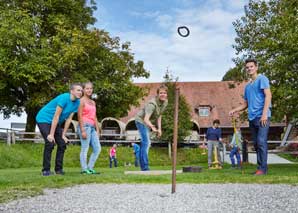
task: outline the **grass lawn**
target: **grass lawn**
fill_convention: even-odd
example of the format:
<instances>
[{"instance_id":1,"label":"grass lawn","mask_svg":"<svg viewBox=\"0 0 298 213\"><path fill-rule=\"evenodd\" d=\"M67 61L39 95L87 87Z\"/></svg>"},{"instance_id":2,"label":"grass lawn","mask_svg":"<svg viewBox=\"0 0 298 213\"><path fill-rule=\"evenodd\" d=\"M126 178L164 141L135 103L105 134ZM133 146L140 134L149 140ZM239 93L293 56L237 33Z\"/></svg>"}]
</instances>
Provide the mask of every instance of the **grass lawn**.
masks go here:
<instances>
[{"instance_id":1,"label":"grass lawn","mask_svg":"<svg viewBox=\"0 0 298 213\"><path fill-rule=\"evenodd\" d=\"M41 154L42 146L35 144L17 145L10 147L4 145L0 145L0 159L1 163L0 172L0 203L19 198L41 194L44 188L58 188L70 186L78 184L99 183L113 183L117 184L126 183L144 183L171 184L172 175L147 176L141 175L125 175L123 171L130 170L139 170L133 167L126 167L122 166L121 162L132 162L131 148L125 147L119 147L119 157L120 167L110 169L106 158L103 154L99 160L97 170L102 173L98 175L81 175L79 164L79 147L71 147L66 151L65 168L66 175L60 176L55 175L47 177L41 176ZM187 173L177 174L177 184L182 183L204 184L209 183L246 183L269 184L298 184L298 164L274 165L269 165L269 175L256 177L250 174L255 171L256 165L245 165L242 173L241 170L231 170L229 165L226 164L222 170L207 170L207 157L200 154L200 149L178 149L178 164L177 169L182 169L183 165L187 166L196 165L204 166L202 173ZM151 170L171 170L171 162L167 155L167 150L162 148L152 148L150 151L150 162L152 162ZM107 151L108 147L103 147L103 153Z\"/></svg>"}]
</instances>

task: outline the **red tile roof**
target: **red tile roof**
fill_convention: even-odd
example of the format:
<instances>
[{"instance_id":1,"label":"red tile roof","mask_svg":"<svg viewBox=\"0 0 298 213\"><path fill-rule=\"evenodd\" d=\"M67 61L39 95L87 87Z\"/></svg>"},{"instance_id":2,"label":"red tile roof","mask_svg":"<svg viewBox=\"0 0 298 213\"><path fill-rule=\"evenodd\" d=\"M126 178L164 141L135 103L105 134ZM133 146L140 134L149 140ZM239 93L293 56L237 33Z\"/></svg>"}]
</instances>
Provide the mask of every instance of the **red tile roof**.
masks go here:
<instances>
[{"instance_id":1,"label":"red tile roof","mask_svg":"<svg viewBox=\"0 0 298 213\"><path fill-rule=\"evenodd\" d=\"M245 83L241 83L237 84L231 81L221 81L217 82L179 82L178 86L180 89L180 93L185 96L187 101L191 108L191 114L192 118L198 122L201 128L209 127L214 119L219 119L222 127L231 127L231 120L228 114L229 111L243 102L243 94ZM148 88L149 92L147 96L140 100L140 106L136 108L132 107L127 116L120 119L122 121L126 123L129 119L133 118L139 110L141 108L142 108L147 101L156 95L156 89L163 83L135 83L139 86ZM212 108L210 115L206 117L199 117L195 111L200 105L204 105L209 106ZM231 85L235 84L235 88L231 88Z\"/></svg>"}]
</instances>

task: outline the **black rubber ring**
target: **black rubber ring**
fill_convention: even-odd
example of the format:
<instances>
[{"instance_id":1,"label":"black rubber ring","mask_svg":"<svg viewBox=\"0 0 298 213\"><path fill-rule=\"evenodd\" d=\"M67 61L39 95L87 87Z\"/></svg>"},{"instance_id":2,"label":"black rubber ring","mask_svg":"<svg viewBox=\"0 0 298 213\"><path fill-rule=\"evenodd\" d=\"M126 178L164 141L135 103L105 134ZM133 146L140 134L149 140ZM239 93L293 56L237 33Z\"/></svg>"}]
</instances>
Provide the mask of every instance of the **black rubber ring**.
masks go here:
<instances>
[{"instance_id":1,"label":"black rubber ring","mask_svg":"<svg viewBox=\"0 0 298 213\"><path fill-rule=\"evenodd\" d=\"M190 30L185 26L181 26L179 27L178 27L177 31L180 36L185 37L189 36L190 32ZM181 33L181 30L186 30L186 34Z\"/></svg>"}]
</instances>

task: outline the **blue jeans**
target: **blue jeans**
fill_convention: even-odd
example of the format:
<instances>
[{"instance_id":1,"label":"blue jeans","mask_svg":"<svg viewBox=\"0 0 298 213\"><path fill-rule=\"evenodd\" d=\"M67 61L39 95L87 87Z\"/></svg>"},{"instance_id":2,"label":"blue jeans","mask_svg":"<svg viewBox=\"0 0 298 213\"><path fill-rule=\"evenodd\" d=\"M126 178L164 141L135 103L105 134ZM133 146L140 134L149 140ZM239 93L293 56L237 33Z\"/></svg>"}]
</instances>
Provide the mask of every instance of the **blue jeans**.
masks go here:
<instances>
[{"instance_id":1,"label":"blue jeans","mask_svg":"<svg viewBox=\"0 0 298 213\"><path fill-rule=\"evenodd\" d=\"M253 120L249 121L249 126L251 130L254 146L257 156L257 162L258 166L257 168L258 170L262 170L263 172L267 173L267 166L268 150L268 146L267 141L269 129L270 121L269 117L267 123L267 125L265 127L261 126L260 119L261 118L256 118Z\"/></svg>"},{"instance_id":2,"label":"blue jeans","mask_svg":"<svg viewBox=\"0 0 298 213\"><path fill-rule=\"evenodd\" d=\"M109 158L109 167L112 168L112 163L114 160L114 167L117 167L117 158L114 156L113 156Z\"/></svg>"},{"instance_id":3,"label":"blue jeans","mask_svg":"<svg viewBox=\"0 0 298 213\"><path fill-rule=\"evenodd\" d=\"M136 125L140 134L141 139L140 148L140 166L142 171L146 171L149 170L149 161L148 157L149 149L151 143L150 138L150 134L149 130L147 126L137 121L136 120Z\"/></svg>"},{"instance_id":4,"label":"blue jeans","mask_svg":"<svg viewBox=\"0 0 298 213\"><path fill-rule=\"evenodd\" d=\"M241 159L238 147L236 146L235 146L231 149L230 156L232 166L235 166L235 161L234 156L236 156L237 161L237 165L240 166L241 166Z\"/></svg>"},{"instance_id":5,"label":"blue jeans","mask_svg":"<svg viewBox=\"0 0 298 213\"><path fill-rule=\"evenodd\" d=\"M135 167L139 167L139 166L140 162L139 164L140 160L140 156L139 158L140 155L138 151L136 154L135 152L135 164L134 162L135 166Z\"/></svg>"},{"instance_id":6,"label":"blue jeans","mask_svg":"<svg viewBox=\"0 0 298 213\"><path fill-rule=\"evenodd\" d=\"M101 147L98 135L94 126L89 124L84 124L83 127L84 128L87 135L87 138L85 139L82 138L80 127L78 127L78 133L80 137L81 143L80 161L81 165L82 171L89 169L93 169L96 161L101 151ZM93 151L90 157L88 165L87 164L87 156L90 144L93 150Z\"/></svg>"}]
</instances>

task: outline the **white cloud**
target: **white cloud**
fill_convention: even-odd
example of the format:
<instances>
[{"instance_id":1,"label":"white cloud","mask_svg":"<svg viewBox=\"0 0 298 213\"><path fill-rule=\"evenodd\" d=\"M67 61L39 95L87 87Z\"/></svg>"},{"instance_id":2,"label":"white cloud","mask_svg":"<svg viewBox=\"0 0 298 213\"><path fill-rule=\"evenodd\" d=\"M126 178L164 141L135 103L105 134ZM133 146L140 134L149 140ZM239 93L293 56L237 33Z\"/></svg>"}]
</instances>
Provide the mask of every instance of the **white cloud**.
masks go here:
<instances>
[{"instance_id":1,"label":"white cloud","mask_svg":"<svg viewBox=\"0 0 298 213\"><path fill-rule=\"evenodd\" d=\"M232 59L234 52L231 46L234 41L234 36L232 22L243 14L229 11L222 8L222 4L217 2L210 7L210 2L209 4L202 7L192 8L188 10L176 10L176 13L171 15L167 14L159 16L155 19L158 25L168 29L169 35L167 36L156 33L145 34L137 31L123 32L119 32L120 37L124 40L129 40L132 44L132 50L135 54L136 59L145 61L145 68L149 69L151 73L150 79L146 80L142 79L136 79L136 82L150 82L161 81L167 67L172 71L175 76L178 76L180 81L216 81L221 80L226 71L232 66ZM185 25L189 27L190 31L190 36L186 38L178 36L177 31L177 26ZM242 6L230 0L229 3L234 8Z\"/></svg>"},{"instance_id":2,"label":"white cloud","mask_svg":"<svg viewBox=\"0 0 298 213\"><path fill-rule=\"evenodd\" d=\"M163 15L160 15L156 17L156 20L158 24L161 28L167 29L173 25L173 17L169 15L165 15L167 14Z\"/></svg>"}]
</instances>

